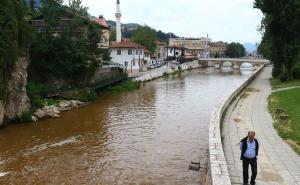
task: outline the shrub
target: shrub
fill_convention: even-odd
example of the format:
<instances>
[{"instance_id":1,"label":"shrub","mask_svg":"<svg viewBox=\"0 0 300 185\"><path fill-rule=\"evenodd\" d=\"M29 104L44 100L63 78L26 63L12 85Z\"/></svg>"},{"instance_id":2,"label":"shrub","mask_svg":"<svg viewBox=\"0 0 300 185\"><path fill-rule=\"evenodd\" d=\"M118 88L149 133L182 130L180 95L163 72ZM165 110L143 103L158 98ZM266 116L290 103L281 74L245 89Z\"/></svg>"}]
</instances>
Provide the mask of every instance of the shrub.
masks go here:
<instances>
[{"instance_id":1,"label":"shrub","mask_svg":"<svg viewBox=\"0 0 300 185\"><path fill-rule=\"evenodd\" d=\"M182 70L181 66L178 66L178 71L181 72Z\"/></svg>"},{"instance_id":2,"label":"shrub","mask_svg":"<svg viewBox=\"0 0 300 185\"><path fill-rule=\"evenodd\" d=\"M300 79L300 63L299 63L295 65L293 69L293 77L296 79Z\"/></svg>"},{"instance_id":3,"label":"shrub","mask_svg":"<svg viewBox=\"0 0 300 185\"><path fill-rule=\"evenodd\" d=\"M26 87L27 93L30 99L45 97L47 96L47 87L44 85L40 83L36 82L28 82Z\"/></svg>"},{"instance_id":4,"label":"shrub","mask_svg":"<svg viewBox=\"0 0 300 185\"><path fill-rule=\"evenodd\" d=\"M279 76L279 80L282 82L286 82L288 80L288 76L286 72L284 72Z\"/></svg>"},{"instance_id":5,"label":"shrub","mask_svg":"<svg viewBox=\"0 0 300 185\"><path fill-rule=\"evenodd\" d=\"M20 122L32 122L32 118L33 112L31 109L30 111L24 112L23 113L20 119Z\"/></svg>"},{"instance_id":6,"label":"shrub","mask_svg":"<svg viewBox=\"0 0 300 185\"><path fill-rule=\"evenodd\" d=\"M93 90L89 91L91 92L85 91L81 91L77 97L74 98L76 99L83 102L87 102L95 100L97 97L97 93Z\"/></svg>"},{"instance_id":7,"label":"shrub","mask_svg":"<svg viewBox=\"0 0 300 185\"><path fill-rule=\"evenodd\" d=\"M130 91L140 88L141 82L137 82L130 80L127 80L123 81L118 84L107 88L108 91L115 92L119 92Z\"/></svg>"},{"instance_id":8,"label":"shrub","mask_svg":"<svg viewBox=\"0 0 300 185\"><path fill-rule=\"evenodd\" d=\"M272 75L275 79L276 78L280 77L281 73L281 68L276 67L278 68L274 67L272 70Z\"/></svg>"}]
</instances>

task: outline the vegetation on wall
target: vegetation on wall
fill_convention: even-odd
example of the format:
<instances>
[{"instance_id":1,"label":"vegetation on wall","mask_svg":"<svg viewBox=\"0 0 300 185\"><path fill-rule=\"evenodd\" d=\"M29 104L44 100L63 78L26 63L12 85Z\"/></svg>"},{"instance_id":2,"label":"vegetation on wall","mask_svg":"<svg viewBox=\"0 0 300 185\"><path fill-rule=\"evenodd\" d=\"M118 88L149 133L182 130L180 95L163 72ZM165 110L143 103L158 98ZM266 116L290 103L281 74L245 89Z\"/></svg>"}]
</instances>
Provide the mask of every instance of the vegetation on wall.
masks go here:
<instances>
[{"instance_id":1,"label":"vegetation on wall","mask_svg":"<svg viewBox=\"0 0 300 185\"><path fill-rule=\"evenodd\" d=\"M26 3L22 0L1 0L0 13L0 25L1 29L0 36L0 99L5 100L7 93L7 83L11 73L12 65L16 62L18 57L22 55L26 54L26 49L32 38L32 29L28 24L26 19L28 10Z\"/></svg>"}]
</instances>

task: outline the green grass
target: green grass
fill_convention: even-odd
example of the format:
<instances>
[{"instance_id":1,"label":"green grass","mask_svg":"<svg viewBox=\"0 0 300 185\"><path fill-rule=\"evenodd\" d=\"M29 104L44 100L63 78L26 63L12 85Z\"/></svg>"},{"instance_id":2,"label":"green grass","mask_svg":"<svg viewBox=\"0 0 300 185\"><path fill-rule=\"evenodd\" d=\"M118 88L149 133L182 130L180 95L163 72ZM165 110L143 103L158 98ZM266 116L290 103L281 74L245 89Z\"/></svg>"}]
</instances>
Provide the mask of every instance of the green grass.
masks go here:
<instances>
[{"instance_id":1,"label":"green grass","mask_svg":"<svg viewBox=\"0 0 300 185\"><path fill-rule=\"evenodd\" d=\"M275 78L271 79L271 81L272 89L275 90L283 88L298 86L300 86L300 80L295 80L286 82L282 82L278 79L273 79Z\"/></svg>"},{"instance_id":2,"label":"green grass","mask_svg":"<svg viewBox=\"0 0 300 185\"><path fill-rule=\"evenodd\" d=\"M300 155L300 88L296 89L294 89L273 93L269 98L269 108L272 114L275 121L274 125L276 129L277 129L280 136L288 142L299 155ZM274 113L276 108L278 108L283 109L286 115L288 115L289 119L287 123L280 123L280 121L275 117L275 113Z\"/></svg>"}]
</instances>

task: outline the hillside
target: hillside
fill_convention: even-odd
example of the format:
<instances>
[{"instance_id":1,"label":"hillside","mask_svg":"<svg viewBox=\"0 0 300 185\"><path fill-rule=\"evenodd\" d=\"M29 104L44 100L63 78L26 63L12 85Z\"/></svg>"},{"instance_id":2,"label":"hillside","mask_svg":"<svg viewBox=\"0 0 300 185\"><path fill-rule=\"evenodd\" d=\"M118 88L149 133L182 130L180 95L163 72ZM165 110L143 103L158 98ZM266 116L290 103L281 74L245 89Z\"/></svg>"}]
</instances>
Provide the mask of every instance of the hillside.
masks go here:
<instances>
[{"instance_id":1,"label":"hillside","mask_svg":"<svg viewBox=\"0 0 300 185\"><path fill-rule=\"evenodd\" d=\"M134 32L137 28L142 26L142 25L135 23L125 23L127 24L122 24L122 33L123 37L128 38L130 38L133 34ZM179 37L177 36L173 33L167 33L163 32L160 30L155 30L157 35L158 40L162 41L163 42L168 42L168 41L170 37L175 38ZM111 30L117 29L116 28L116 22L114 21L108 20L107 22Z\"/></svg>"}]
</instances>

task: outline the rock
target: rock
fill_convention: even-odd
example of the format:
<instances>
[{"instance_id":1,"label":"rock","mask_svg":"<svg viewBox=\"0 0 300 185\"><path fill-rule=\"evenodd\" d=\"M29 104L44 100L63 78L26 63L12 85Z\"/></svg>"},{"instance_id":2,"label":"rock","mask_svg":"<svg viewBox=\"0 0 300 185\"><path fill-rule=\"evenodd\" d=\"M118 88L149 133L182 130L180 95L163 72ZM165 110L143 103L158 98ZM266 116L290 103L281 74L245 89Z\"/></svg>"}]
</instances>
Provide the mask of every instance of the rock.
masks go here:
<instances>
[{"instance_id":1,"label":"rock","mask_svg":"<svg viewBox=\"0 0 300 185\"><path fill-rule=\"evenodd\" d=\"M2 126L4 121L4 107L3 102L4 101L0 100L0 126Z\"/></svg>"},{"instance_id":2,"label":"rock","mask_svg":"<svg viewBox=\"0 0 300 185\"><path fill-rule=\"evenodd\" d=\"M38 118L34 116L31 116L31 120L34 122L37 122L38 120Z\"/></svg>"},{"instance_id":3,"label":"rock","mask_svg":"<svg viewBox=\"0 0 300 185\"><path fill-rule=\"evenodd\" d=\"M4 119L8 121L10 121L18 117L21 117L23 113L24 112L28 111L30 107L30 102L26 92L27 78L27 68L29 64L29 59L26 57L19 57L18 59L12 68L11 75L9 79L7 88L8 94L6 101L6 103L4 109Z\"/></svg>"},{"instance_id":4,"label":"rock","mask_svg":"<svg viewBox=\"0 0 300 185\"><path fill-rule=\"evenodd\" d=\"M35 116L39 119L46 117L46 114L43 110L39 109L34 113L34 117Z\"/></svg>"},{"instance_id":5,"label":"rock","mask_svg":"<svg viewBox=\"0 0 300 185\"><path fill-rule=\"evenodd\" d=\"M17 61L15 63L12 68L10 78L9 76L8 84L7 88L8 94L4 108L4 120L9 121L13 120L22 116L22 114L30 109L30 101L27 95L26 89L27 81L27 68L29 64L29 61L28 57L19 57Z\"/></svg>"},{"instance_id":6,"label":"rock","mask_svg":"<svg viewBox=\"0 0 300 185\"><path fill-rule=\"evenodd\" d=\"M73 100L70 101L72 107L75 108L79 107L79 105L77 101Z\"/></svg>"}]
</instances>

